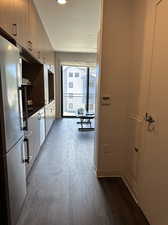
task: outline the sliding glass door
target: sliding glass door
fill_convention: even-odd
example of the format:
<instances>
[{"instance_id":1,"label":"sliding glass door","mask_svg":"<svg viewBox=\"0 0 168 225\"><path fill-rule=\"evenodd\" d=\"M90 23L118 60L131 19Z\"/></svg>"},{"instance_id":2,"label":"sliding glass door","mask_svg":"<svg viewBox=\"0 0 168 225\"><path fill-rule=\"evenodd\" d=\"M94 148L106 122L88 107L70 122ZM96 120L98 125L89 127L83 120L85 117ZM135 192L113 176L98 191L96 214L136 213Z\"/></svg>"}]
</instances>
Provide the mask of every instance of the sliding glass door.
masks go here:
<instances>
[{"instance_id":1,"label":"sliding glass door","mask_svg":"<svg viewBox=\"0 0 168 225\"><path fill-rule=\"evenodd\" d=\"M89 69L89 73L88 80L89 78L88 91L88 112L91 113L95 114L96 97L96 83L97 85L96 80L96 68L94 67L90 67Z\"/></svg>"},{"instance_id":2,"label":"sliding glass door","mask_svg":"<svg viewBox=\"0 0 168 225\"><path fill-rule=\"evenodd\" d=\"M74 117L76 116L79 109L81 109L86 112L90 113L94 113L95 111L95 105L96 83L96 76L95 69L93 68L74 66L62 66L62 116L67 117Z\"/></svg>"}]
</instances>

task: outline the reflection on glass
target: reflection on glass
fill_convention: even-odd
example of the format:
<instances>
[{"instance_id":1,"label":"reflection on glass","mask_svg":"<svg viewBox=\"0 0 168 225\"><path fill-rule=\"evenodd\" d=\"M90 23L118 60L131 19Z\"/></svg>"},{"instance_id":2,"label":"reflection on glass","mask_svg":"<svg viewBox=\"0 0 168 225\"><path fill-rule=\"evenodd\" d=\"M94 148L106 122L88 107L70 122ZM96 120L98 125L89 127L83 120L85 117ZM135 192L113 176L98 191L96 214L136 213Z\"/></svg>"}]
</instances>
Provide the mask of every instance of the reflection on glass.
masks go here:
<instances>
[{"instance_id":1,"label":"reflection on glass","mask_svg":"<svg viewBox=\"0 0 168 225\"><path fill-rule=\"evenodd\" d=\"M78 109L81 108L85 109L86 107L86 95L87 75L87 68L85 67L80 67L64 66L63 69L63 112L64 116L75 116L77 112Z\"/></svg>"},{"instance_id":2,"label":"reflection on glass","mask_svg":"<svg viewBox=\"0 0 168 225\"><path fill-rule=\"evenodd\" d=\"M88 113L95 113L95 106L96 80L96 72L95 68L90 68L89 73L90 71L89 80L89 92L87 93L88 90L87 85L88 84L87 79L87 74L88 68L86 67L65 66L64 66L63 67L63 116L76 116L77 114L78 109L83 109L85 112L87 108L86 104L88 103L87 98L89 98L88 109L89 109Z\"/></svg>"},{"instance_id":3,"label":"reflection on glass","mask_svg":"<svg viewBox=\"0 0 168 225\"><path fill-rule=\"evenodd\" d=\"M96 96L96 69L95 67L91 67L89 70L89 113L91 113L95 114L95 110Z\"/></svg>"}]
</instances>

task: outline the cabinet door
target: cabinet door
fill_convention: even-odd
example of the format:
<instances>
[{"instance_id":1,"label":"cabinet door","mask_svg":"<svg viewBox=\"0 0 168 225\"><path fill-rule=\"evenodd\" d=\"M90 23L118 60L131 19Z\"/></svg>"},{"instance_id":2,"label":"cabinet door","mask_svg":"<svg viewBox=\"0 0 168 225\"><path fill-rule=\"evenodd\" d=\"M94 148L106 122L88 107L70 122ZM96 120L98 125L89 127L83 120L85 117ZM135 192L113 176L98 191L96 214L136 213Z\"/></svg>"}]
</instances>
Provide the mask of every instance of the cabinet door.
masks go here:
<instances>
[{"instance_id":1,"label":"cabinet door","mask_svg":"<svg viewBox=\"0 0 168 225\"><path fill-rule=\"evenodd\" d=\"M11 23L12 29L10 33L13 37L18 43L21 43L21 23L22 17L21 19L23 3L24 0L13 0L13 4L12 13L12 25Z\"/></svg>"},{"instance_id":2,"label":"cabinet door","mask_svg":"<svg viewBox=\"0 0 168 225\"><path fill-rule=\"evenodd\" d=\"M45 96L45 104L48 104L49 102L49 90L48 87L49 89L48 84L48 65L46 64L44 64L44 82Z\"/></svg>"},{"instance_id":3,"label":"cabinet door","mask_svg":"<svg viewBox=\"0 0 168 225\"><path fill-rule=\"evenodd\" d=\"M45 108L45 125L46 133L45 131L46 135L47 136L50 129L50 113L48 105L46 105Z\"/></svg>"},{"instance_id":4,"label":"cabinet door","mask_svg":"<svg viewBox=\"0 0 168 225\"><path fill-rule=\"evenodd\" d=\"M0 13L0 27L5 30L7 30L7 24L5 20L5 14L6 4L4 4L8 1L4 0L1 0Z\"/></svg>"},{"instance_id":5,"label":"cabinet door","mask_svg":"<svg viewBox=\"0 0 168 225\"><path fill-rule=\"evenodd\" d=\"M36 114L35 114L28 119L28 136L29 144L30 158L31 158L30 162L27 166L27 174L28 174L34 162L34 160L35 160L40 148L40 129L39 116L37 112Z\"/></svg>"},{"instance_id":6,"label":"cabinet door","mask_svg":"<svg viewBox=\"0 0 168 225\"><path fill-rule=\"evenodd\" d=\"M50 130L52 125L55 120L55 101L54 101L49 104L45 106L46 123L46 136Z\"/></svg>"},{"instance_id":7,"label":"cabinet door","mask_svg":"<svg viewBox=\"0 0 168 225\"><path fill-rule=\"evenodd\" d=\"M38 36L37 37L37 57L40 62L43 63L43 44L44 46L43 37L44 29L40 18L37 12L37 29L36 31Z\"/></svg>"},{"instance_id":8,"label":"cabinet door","mask_svg":"<svg viewBox=\"0 0 168 225\"><path fill-rule=\"evenodd\" d=\"M29 24L28 22L29 16L29 0L15 0L15 9L16 7L15 14L17 26L17 39L18 43L22 45L25 49L26 48L28 47L29 27L28 28Z\"/></svg>"},{"instance_id":9,"label":"cabinet door","mask_svg":"<svg viewBox=\"0 0 168 225\"><path fill-rule=\"evenodd\" d=\"M45 107L46 113L46 136L50 130L52 123L52 112L50 104Z\"/></svg>"},{"instance_id":10,"label":"cabinet door","mask_svg":"<svg viewBox=\"0 0 168 225\"><path fill-rule=\"evenodd\" d=\"M55 120L55 101L53 101L52 104L51 109L52 107L52 124Z\"/></svg>"},{"instance_id":11,"label":"cabinet door","mask_svg":"<svg viewBox=\"0 0 168 225\"><path fill-rule=\"evenodd\" d=\"M15 25L12 28L12 24L16 24L15 23L14 21L13 23L13 17L12 19L13 14L14 2L14 0L1 0L0 5L0 24L1 28L11 35L11 34L16 31L13 31L16 29Z\"/></svg>"},{"instance_id":12,"label":"cabinet door","mask_svg":"<svg viewBox=\"0 0 168 225\"><path fill-rule=\"evenodd\" d=\"M45 139L45 118L44 107L41 111L40 109L38 116L39 115L40 130L40 147L42 145Z\"/></svg>"},{"instance_id":13,"label":"cabinet door","mask_svg":"<svg viewBox=\"0 0 168 225\"><path fill-rule=\"evenodd\" d=\"M36 27L37 28L36 11L35 6L34 8L33 0L29 0L28 17L28 26L29 30L28 41L28 45L27 50L31 52L31 54L35 55L36 49L36 43L37 45L36 39L37 31Z\"/></svg>"}]
</instances>

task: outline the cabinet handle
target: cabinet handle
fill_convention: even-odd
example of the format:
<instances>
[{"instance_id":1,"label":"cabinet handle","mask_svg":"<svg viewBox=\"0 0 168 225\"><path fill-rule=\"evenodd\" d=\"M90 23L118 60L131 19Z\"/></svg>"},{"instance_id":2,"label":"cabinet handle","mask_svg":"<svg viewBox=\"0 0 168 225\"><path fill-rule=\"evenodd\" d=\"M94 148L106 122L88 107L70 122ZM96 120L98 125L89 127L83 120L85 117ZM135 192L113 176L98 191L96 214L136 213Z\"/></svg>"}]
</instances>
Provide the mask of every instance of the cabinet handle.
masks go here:
<instances>
[{"instance_id":1,"label":"cabinet handle","mask_svg":"<svg viewBox=\"0 0 168 225\"><path fill-rule=\"evenodd\" d=\"M17 24L12 24L12 34L13 36L17 36Z\"/></svg>"},{"instance_id":2,"label":"cabinet handle","mask_svg":"<svg viewBox=\"0 0 168 225\"><path fill-rule=\"evenodd\" d=\"M28 114L27 99L27 87L23 85L20 87L19 86L19 90L22 91L22 96L23 94L24 98L22 105L23 104L25 109L25 113L23 121L23 129L24 131L28 131Z\"/></svg>"},{"instance_id":3,"label":"cabinet handle","mask_svg":"<svg viewBox=\"0 0 168 225\"><path fill-rule=\"evenodd\" d=\"M38 113L38 120L41 120L41 115L42 114Z\"/></svg>"},{"instance_id":4,"label":"cabinet handle","mask_svg":"<svg viewBox=\"0 0 168 225\"><path fill-rule=\"evenodd\" d=\"M28 164L30 163L30 157L31 159L30 155L29 142L28 138L26 138L25 137L24 142L26 142L27 150L27 158L23 161Z\"/></svg>"},{"instance_id":5,"label":"cabinet handle","mask_svg":"<svg viewBox=\"0 0 168 225\"><path fill-rule=\"evenodd\" d=\"M32 43L31 41L28 41L28 48L31 52L33 50Z\"/></svg>"},{"instance_id":6,"label":"cabinet handle","mask_svg":"<svg viewBox=\"0 0 168 225\"><path fill-rule=\"evenodd\" d=\"M20 123L20 129L23 130L24 130L24 126L23 115L23 111L22 96L22 87L19 87L18 89L19 103L19 111L20 117L19 115Z\"/></svg>"},{"instance_id":7,"label":"cabinet handle","mask_svg":"<svg viewBox=\"0 0 168 225\"><path fill-rule=\"evenodd\" d=\"M40 51L38 51L38 56L37 56L40 60Z\"/></svg>"},{"instance_id":8,"label":"cabinet handle","mask_svg":"<svg viewBox=\"0 0 168 225\"><path fill-rule=\"evenodd\" d=\"M139 151L139 149L135 147L134 149L137 154Z\"/></svg>"}]
</instances>

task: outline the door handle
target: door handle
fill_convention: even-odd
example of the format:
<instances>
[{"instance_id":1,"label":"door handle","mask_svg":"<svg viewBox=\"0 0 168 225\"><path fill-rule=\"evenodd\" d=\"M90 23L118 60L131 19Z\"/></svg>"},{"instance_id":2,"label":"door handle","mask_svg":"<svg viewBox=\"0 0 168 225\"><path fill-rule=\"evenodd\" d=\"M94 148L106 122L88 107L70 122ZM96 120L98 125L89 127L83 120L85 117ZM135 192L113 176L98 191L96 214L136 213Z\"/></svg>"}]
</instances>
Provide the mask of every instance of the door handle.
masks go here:
<instances>
[{"instance_id":1,"label":"door handle","mask_svg":"<svg viewBox=\"0 0 168 225\"><path fill-rule=\"evenodd\" d=\"M144 120L150 124L157 122L153 119L153 117L148 113L146 113L144 119Z\"/></svg>"},{"instance_id":2,"label":"door handle","mask_svg":"<svg viewBox=\"0 0 168 225\"><path fill-rule=\"evenodd\" d=\"M148 124L148 128L147 126L148 131L154 131L154 130L156 126L156 121L153 117L153 116L148 113L146 113L144 119Z\"/></svg>"},{"instance_id":3,"label":"door handle","mask_svg":"<svg viewBox=\"0 0 168 225\"><path fill-rule=\"evenodd\" d=\"M134 150L137 154L139 151L140 150L136 147L135 146Z\"/></svg>"},{"instance_id":4,"label":"door handle","mask_svg":"<svg viewBox=\"0 0 168 225\"><path fill-rule=\"evenodd\" d=\"M33 45L31 41L28 41L28 49L31 51L33 51L33 46L32 48Z\"/></svg>"}]
</instances>

